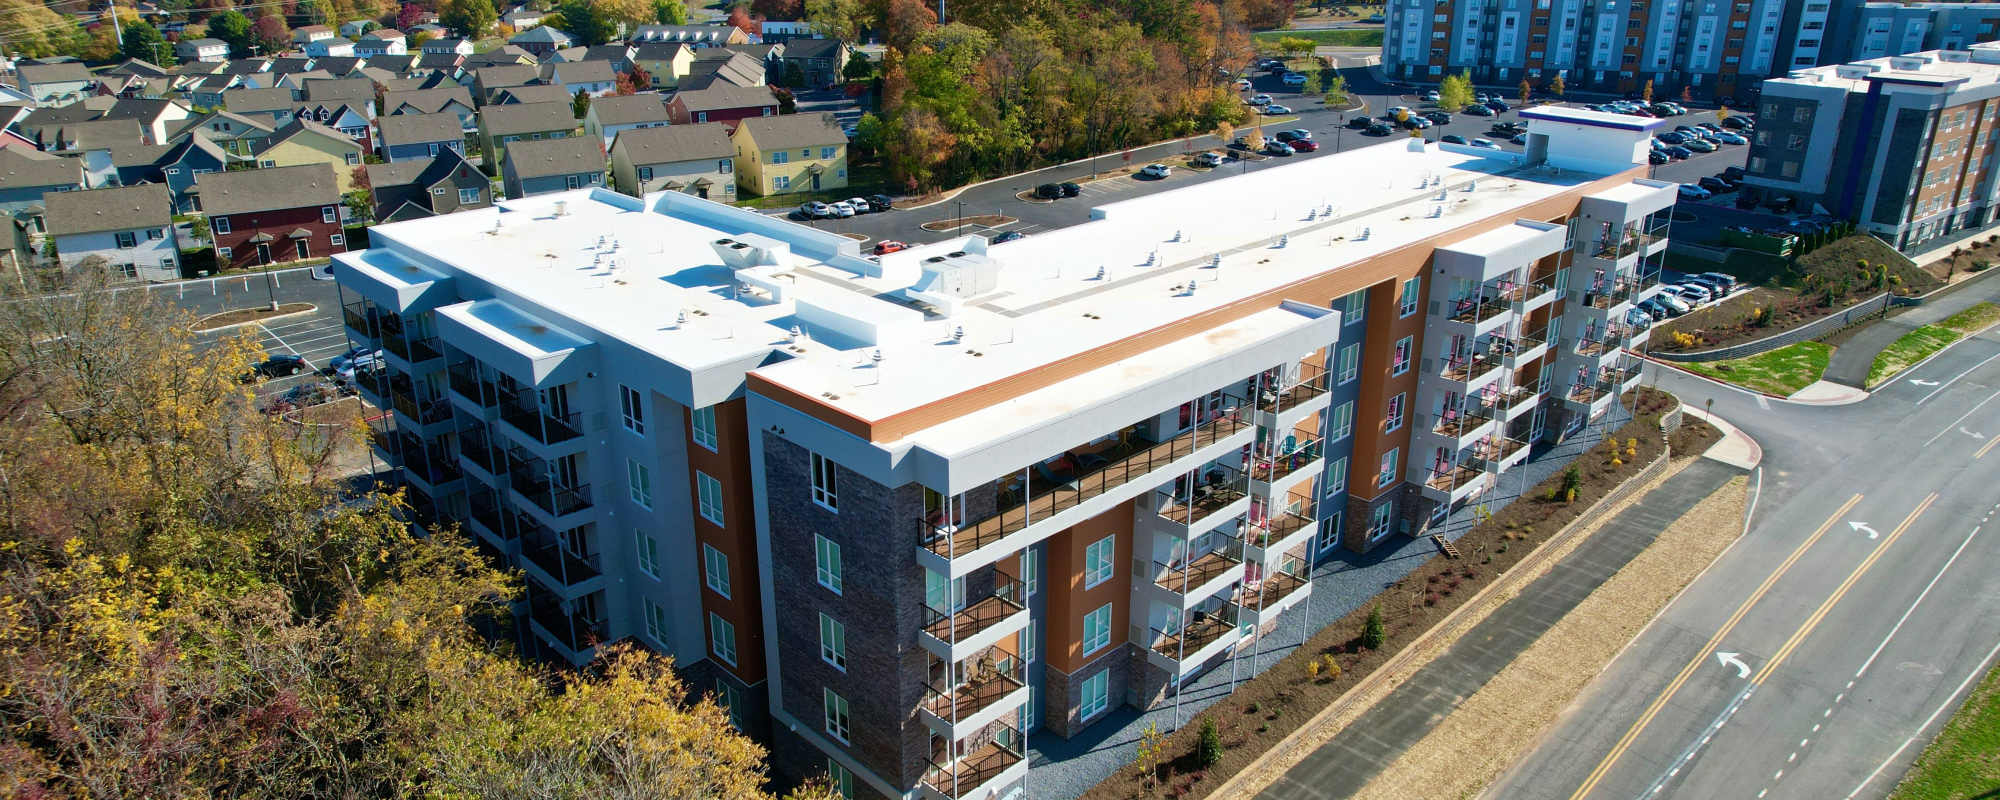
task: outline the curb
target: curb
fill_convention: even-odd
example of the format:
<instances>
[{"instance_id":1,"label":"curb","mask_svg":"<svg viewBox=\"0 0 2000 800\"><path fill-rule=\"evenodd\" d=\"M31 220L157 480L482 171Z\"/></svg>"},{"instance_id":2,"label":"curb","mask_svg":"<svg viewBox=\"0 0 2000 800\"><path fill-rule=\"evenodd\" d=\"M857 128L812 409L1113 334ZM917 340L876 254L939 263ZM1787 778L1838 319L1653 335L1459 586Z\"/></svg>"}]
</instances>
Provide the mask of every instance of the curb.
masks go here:
<instances>
[{"instance_id":1,"label":"curb","mask_svg":"<svg viewBox=\"0 0 2000 800\"><path fill-rule=\"evenodd\" d=\"M1717 427L1723 434L1723 438L1702 453L1702 457L1707 458L1748 471L1753 470L1762 462L1762 449L1759 443L1740 429L1724 420L1719 416L1700 409L1696 409L1683 402L1682 411ZM1713 450L1733 438L1739 439L1751 447L1751 454L1747 462L1732 461L1711 455ZM1747 533L1747 520L1744 533Z\"/></svg>"},{"instance_id":2,"label":"curb","mask_svg":"<svg viewBox=\"0 0 2000 800\"><path fill-rule=\"evenodd\" d=\"M1878 387L1886 386L1900 381L1908 374L1944 354L1956 346L1989 332L2000 326L2000 320L1979 329L1968 333L1949 343L1922 359L1875 384ZM1880 358L1881 352L1877 351L1876 358Z\"/></svg>"},{"instance_id":3,"label":"curb","mask_svg":"<svg viewBox=\"0 0 2000 800\"><path fill-rule=\"evenodd\" d=\"M190 326L189 330L194 333L201 334L213 333L235 329L251 325L260 325L267 322L305 315L315 314L320 310L317 304L310 304L310 308L298 311L284 313L253 320L225 325L205 328Z\"/></svg>"}]
</instances>

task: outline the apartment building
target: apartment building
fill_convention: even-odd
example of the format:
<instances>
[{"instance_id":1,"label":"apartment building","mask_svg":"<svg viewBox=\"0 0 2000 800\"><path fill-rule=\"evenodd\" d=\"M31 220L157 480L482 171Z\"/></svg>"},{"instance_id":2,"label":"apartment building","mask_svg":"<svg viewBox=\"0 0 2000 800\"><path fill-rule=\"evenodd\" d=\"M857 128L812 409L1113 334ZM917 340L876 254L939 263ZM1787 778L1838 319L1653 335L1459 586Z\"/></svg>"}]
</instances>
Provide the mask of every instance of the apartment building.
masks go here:
<instances>
[{"instance_id":1,"label":"apartment building","mask_svg":"<svg viewBox=\"0 0 2000 800\"><path fill-rule=\"evenodd\" d=\"M1029 731L1078 736L1121 706L1151 707L1252 644L1312 592L1311 565L1336 547L1365 550L1396 534L1422 534L1455 505L1471 504L1532 451L1603 416L1639 375L1626 351L1647 336L1630 312L1656 274L1676 185L1642 177L1652 120L1550 107L1530 111L1527 155L1410 141L1380 145L1096 208L1090 222L999 245L966 235L875 258L840 236L679 192L571 191L372 229L370 250L335 257L349 337L386 348L386 367L357 377L364 398L391 412L372 435L378 455L400 468L420 522L464 521L488 556L521 567L528 583L518 631L533 654L582 664L600 642L631 638L669 655L772 746L776 768L793 777L827 773L852 797L959 798L1017 796Z\"/></svg>"},{"instance_id":2,"label":"apartment building","mask_svg":"<svg viewBox=\"0 0 2000 800\"><path fill-rule=\"evenodd\" d=\"M1792 197L1800 208L1818 208L1853 221L1902 249L1961 230L1989 225L1995 218L1997 181L1991 153L2000 116L2000 43L1982 43L1965 50L1938 50L1793 71L1789 77L1767 81L1759 106L1758 125L1748 156L1745 181L1759 194Z\"/></svg>"},{"instance_id":3,"label":"apartment building","mask_svg":"<svg viewBox=\"0 0 2000 800\"><path fill-rule=\"evenodd\" d=\"M1862 2L1858 0L1845 0L1835 4L1828 27L1834 34L1831 43L1840 47L1824 53L1820 60L1811 63L1795 58L1794 66L1828 65L1933 50L1959 50L2000 37L2000 3L1926 3Z\"/></svg>"}]
</instances>

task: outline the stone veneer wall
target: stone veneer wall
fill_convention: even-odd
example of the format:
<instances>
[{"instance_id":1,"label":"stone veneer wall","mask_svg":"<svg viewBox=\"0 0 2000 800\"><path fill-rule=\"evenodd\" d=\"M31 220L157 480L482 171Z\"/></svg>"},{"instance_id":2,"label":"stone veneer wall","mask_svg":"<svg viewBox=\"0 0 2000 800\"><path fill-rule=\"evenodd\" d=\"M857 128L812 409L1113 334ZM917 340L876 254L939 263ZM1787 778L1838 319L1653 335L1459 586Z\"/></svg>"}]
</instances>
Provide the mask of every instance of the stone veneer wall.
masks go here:
<instances>
[{"instance_id":1,"label":"stone veneer wall","mask_svg":"<svg viewBox=\"0 0 2000 800\"><path fill-rule=\"evenodd\" d=\"M1076 719L1076 711L1080 705L1082 684L1084 680L1100 672L1109 671L1106 712L1121 705L1129 705L1132 701L1134 659L1144 660L1144 652L1129 642L1109 648L1075 673L1065 673L1052 666L1047 667L1040 696L1043 710L1041 722L1043 729L1067 739L1087 728L1090 722Z\"/></svg>"}]
</instances>

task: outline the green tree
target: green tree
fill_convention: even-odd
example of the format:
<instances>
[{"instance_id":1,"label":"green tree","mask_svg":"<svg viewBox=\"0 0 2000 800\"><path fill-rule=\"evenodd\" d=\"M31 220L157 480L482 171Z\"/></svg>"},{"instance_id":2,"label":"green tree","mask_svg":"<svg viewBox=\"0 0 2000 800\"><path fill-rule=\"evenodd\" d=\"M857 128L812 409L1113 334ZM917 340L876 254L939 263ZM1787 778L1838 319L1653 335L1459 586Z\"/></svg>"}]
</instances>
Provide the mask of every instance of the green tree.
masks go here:
<instances>
[{"instance_id":1,"label":"green tree","mask_svg":"<svg viewBox=\"0 0 2000 800\"><path fill-rule=\"evenodd\" d=\"M1345 77L1334 70L1332 75L1323 81L1324 104L1331 107L1345 107L1349 102L1349 98Z\"/></svg>"},{"instance_id":2,"label":"green tree","mask_svg":"<svg viewBox=\"0 0 2000 800\"><path fill-rule=\"evenodd\" d=\"M1196 765L1206 770L1220 762L1223 752L1223 747L1217 725L1212 717L1204 717L1199 732L1196 753Z\"/></svg>"},{"instance_id":3,"label":"green tree","mask_svg":"<svg viewBox=\"0 0 2000 800\"><path fill-rule=\"evenodd\" d=\"M686 25L688 18L688 11L684 0L653 0L652 5L653 16L656 23L664 25Z\"/></svg>"},{"instance_id":4,"label":"green tree","mask_svg":"<svg viewBox=\"0 0 2000 800\"><path fill-rule=\"evenodd\" d=\"M555 10L561 17L560 29L576 38L580 44L590 46L600 45L609 40L614 33L615 22L600 12L595 3L585 0L564 0Z\"/></svg>"},{"instance_id":5,"label":"green tree","mask_svg":"<svg viewBox=\"0 0 2000 800\"><path fill-rule=\"evenodd\" d=\"M782 80L784 86L790 88L804 88L806 84L806 77L802 68L795 61L787 61Z\"/></svg>"},{"instance_id":6,"label":"green tree","mask_svg":"<svg viewBox=\"0 0 2000 800\"><path fill-rule=\"evenodd\" d=\"M584 89L579 89L572 99L573 118L580 119L585 117L589 109L591 101L590 95Z\"/></svg>"},{"instance_id":7,"label":"green tree","mask_svg":"<svg viewBox=\"0 0 2000 800\"><path fill-rule=\"evenodd\" d=\"M231 9L213 15L208 18L207 25L208 36L221 41L229 45L231 56L235 58L248 58L255 43L252 33L250 21L241 13Z\"/></svg>"},{"instance_id":8,"label":"green tree","mask_svg":"<svg viewBox=\"0 0 2000 800\"><path fill-rule=\"evenodd\" d=\"M476 39L482 37L497 22L497 13L490 0L445 0L439 14L440 24L463 38Z\"/></svg>"},{"instance_id":9,"label":"green tree","mask_svg":"<svg viewBox=\"0 0 2000 800\"><path fill-rule=\"evenodd\" d=\"M1518 86L1518 92L1519 104L1525 106L1529 103L1532 96L1532 85L1525 77Z\"/></svg>"},{"instance_id":10,"label":"green tree","mask_svg":"<svg viewBox=\"0 0 2000 800\"><path fill-rule=\"evenodd\" d=\"M5 35L6 48L9 53L32 57L41 57L68 53L75 45L75 39L81 32L70 18L54 10L58 4L40 2L36 0L0 0L0 33Z\"/></svg>"},{"instance_id":11,"label":"green tree","mask_svg":"<svg viewBox=\"0 0 2000 800\"><path fill-rule=\"evenodd\" d=\"M1294 58L1312 51L1314 47L1314 41L1307 37L1283 36L1278 39L1278 48L1288 56Z\"/></svg>"},{"instance_id":12,"label":"green tree","mask_svg":"<svg viewBox=\"0 0 2000 800\"><path fill-rule=\"evenodd\" d=\"M159 63L172 58L172 49L155 27L145 21L135 21L124 25L124 33L120 48L124 57Z\"/></svg>"},{"instance_id":13,"label":"green tree","mask_svg":"<svg viewBox=\"0 0 2000 800\"><path fill-rule=\"evenodd\" d=\"M857 51L852 53L842 70L842 77L848 81L858 81L867 80L875 75L875 65L865 53Z\"/></svg>"},{"instance_id":14,"label":"green tree","mask_svg":"<svg viewBox=\"0 0 2000 800\"><path fill-rule=\"evenodd\" d=\"M1448 75L1441 81L1438 91L1439 95L1438 106L1447 112L1458 112L1474 101L1474 92L1468 70L1455 75Z\"/></svg>"},{"instance_id":15,"label":"green tree","mask_svg":"<svg viewBox=\"0 0 2000 800\"><path fill-rule=\"evenodd\" d=\"M1386 628L1381 612L1380 605L1372 607L1365 621L1360 643L1363 647L1373 650L1380 649L1386 642Z\"/></svg>"},{"instance_id":16,"label":"green tree","mask_svg":"<svg viewBox=\"0 0 2000 800\"><path fill-rule=\"evenodd\" d=\"M861 28L870 17L870 13L862 0L806 0L804 15L807 22L817 31L826 36L849 42L858 40Z\"/></svg>"}]
</instances>

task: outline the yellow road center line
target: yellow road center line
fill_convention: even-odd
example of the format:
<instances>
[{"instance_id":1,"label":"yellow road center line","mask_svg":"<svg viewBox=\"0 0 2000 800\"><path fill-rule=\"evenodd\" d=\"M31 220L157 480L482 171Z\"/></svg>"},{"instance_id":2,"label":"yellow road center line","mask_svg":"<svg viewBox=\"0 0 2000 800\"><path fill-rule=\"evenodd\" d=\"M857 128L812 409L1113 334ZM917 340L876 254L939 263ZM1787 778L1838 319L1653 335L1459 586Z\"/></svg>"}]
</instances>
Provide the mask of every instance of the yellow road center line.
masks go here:
<instances>
[{"instance_id":1,"label":"yellow road center line","mask_svg":"<svg viewBox=\"0 0 2000 800\"><path fill-rule=\"evenodd\" d=\"M1748 612L1796 562L1846 514L1863 498L1858 492L1825 520L1819 528L1789 555L1736 610L1653 701L1606 755L1571 796L1571 800L1580 800L1592 791L1671 698L1696 670L1709 660L1711 652Z\"/></svg>"},{"instance_id":2,"label":"yellow road center line","mask_svg":"<svg viewBox=\"0 0 2000 800\"><path fill-rule=\"evenodd\" d=\"M1753 684L1760 685L1777 669L1855 584L1938 497L1937 493L1933 492L1917 505L1903 521L1858 565L1835 591L1831 594L1784 644L1752 679Z\"/></svg>"},{"instance_id":3,"label":"yellow road center line","mask_svg":"<svg viewBox=\"0 0 2000 800\"><path fill-rule=\"evenodd\" d=\"M1981 458L1994 448L1996 444L2000 444L2000 435L1989 438L1986 444L1979 449L1975 455L1975 461Z\"/></svg>"}]
</instances>

